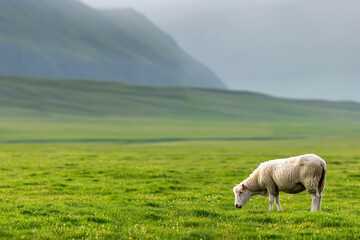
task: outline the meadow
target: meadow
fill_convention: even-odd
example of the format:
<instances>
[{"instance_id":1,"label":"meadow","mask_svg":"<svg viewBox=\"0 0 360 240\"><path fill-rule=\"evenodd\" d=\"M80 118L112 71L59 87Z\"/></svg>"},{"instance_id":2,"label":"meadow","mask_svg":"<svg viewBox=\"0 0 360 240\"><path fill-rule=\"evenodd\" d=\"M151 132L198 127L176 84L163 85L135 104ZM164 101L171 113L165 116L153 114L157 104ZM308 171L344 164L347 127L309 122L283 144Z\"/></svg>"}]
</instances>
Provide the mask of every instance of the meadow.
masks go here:
<instances>
[{"instance_id":1,"label":"meadow","mask_svg":"<svg viewBox=\"0 0 360 240\"><path fill-rule=\"evenodd\" d=\"M360 192L360 129L358 123L338 124L280 123L238 123L234 122L212 123L186 123L170 122L166 125L161 121L150 122L142 121L125 124L121 121L97 122L33 122L2 120L0 124L1 139L0 148L0 238L5 239L276 239L356 239L360 237L360 208L359 204ZM306 192L294 195L280 194L284 212L268 212L268 199L260 196L253 197L243 209L235 209L232 188L248 176L261 162L271 159L300 155L306 153L315 153L327 160L328 172L321 212L310 212L311 199Z\"/></svg>"}]
</instances>

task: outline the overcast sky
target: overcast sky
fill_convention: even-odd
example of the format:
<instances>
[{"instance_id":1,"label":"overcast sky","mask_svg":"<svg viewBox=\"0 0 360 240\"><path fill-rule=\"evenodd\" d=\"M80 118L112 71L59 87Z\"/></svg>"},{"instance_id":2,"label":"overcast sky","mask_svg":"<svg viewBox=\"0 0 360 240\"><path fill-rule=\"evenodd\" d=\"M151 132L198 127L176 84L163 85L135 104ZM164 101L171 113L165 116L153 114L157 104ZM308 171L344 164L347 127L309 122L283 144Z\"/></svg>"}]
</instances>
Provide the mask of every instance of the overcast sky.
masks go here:
<instances>
[{"instance_id":1,"label":"overcast sky","mask_svg":"<svg viewBox=\"0 0 360 240\"><path fill-rule=\"evenodd\" d=\"M227 5L228 2L234 5L234 1L230 0L167 0L80 0L93 8L133 8L145 14L153 14L157 13L161 14L162 10L165 10L169 8L175 9L178 7L182 7L191 5L191 11L203 11L217 9ZM242 5L265 5L282 3L287 2L296 1L298 0L236 0L237 4Z\"/></svg>"},{"instance_id":2,"label":"overcast sky","mask_svg":"<svg viewBox=\"0 0 360 240\"><path fill-rule=\"evenodd\" d=\"M209 67L232 89L247 90L266 93L278 96L296 98L318 98L338 100L360 100L358 92L360 88L360 8L360 0L80 0L94 8L132 8L145 15L173 37L182 48Z\"/></svg>"},{"instance_id":3,"label":"overcast sky","mask_svg":"<svg viewBox=\"0 0 360 240\"><path fill-rule=\"evenodd\" d=\"M154 5L165 4L169 2L179 2L179 0L80 0L87 4L95 8L120 8L124 7L139 8L141 9L150 7ZM181 0L184 1L188 1L186 0Z\"/></svg>"},{"instance_id":4,"label":"overcast sky","mask_svg":"<svg viewBox=\"0 0 360 240\"><path fill-rule=\"evenodd\" d=\"M100 8L133 7L147 7L155 5L164 4L162 5L171 4L185 2L190 2L190 1L196 4L196 2L201 2L201 0L80 0L94 7ZM246 4L253 3L262 3L275 2L279 2L290 1L288 0L239 0L239 2L248 3ZM217 2L224 4L224 1L217 0Z\"/></svg>"}]
</instances>

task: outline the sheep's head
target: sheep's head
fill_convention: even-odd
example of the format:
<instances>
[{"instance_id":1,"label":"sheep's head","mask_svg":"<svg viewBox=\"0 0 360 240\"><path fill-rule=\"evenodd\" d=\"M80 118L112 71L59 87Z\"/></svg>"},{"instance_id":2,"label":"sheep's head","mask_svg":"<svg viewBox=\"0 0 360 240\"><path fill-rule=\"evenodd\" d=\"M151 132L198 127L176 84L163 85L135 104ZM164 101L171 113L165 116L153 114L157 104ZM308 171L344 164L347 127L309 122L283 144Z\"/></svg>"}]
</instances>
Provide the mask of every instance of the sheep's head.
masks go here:
<instances>
[{"instance_id":1,"label":"sheep's head","mask_svg":"<svg viewBox=\"0 0 360 240\"><path fill-rule=\"evenodd\" d=\"M235 202L234 206L237 208L241 208L248 202L252 195L251 191L247 189L246 184L247 183L241 183L233 188L233 191L235 195Z\"/></svg>"}]
</instances>

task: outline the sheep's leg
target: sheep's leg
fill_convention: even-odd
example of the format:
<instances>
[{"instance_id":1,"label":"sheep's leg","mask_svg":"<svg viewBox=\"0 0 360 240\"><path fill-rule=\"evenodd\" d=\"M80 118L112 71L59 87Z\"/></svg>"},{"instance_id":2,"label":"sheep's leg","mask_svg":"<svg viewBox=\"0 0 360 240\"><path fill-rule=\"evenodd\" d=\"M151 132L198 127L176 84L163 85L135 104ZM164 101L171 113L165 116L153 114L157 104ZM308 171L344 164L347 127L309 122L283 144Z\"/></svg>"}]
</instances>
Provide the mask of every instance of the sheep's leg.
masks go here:
<instances>
[{"instance_id":1,"label":"sheep's leg","mask_svg":"<svg viewBox=\"0 0 360 240\"><path fill-rule=\"evenodd\" d=\"M273 209L274 197L275 196L270 193L269 194L269 211L272 211Z\"/></svg>"},{"instance_id":2,"label":"sheep's leg","mask_svg":"<svg viewBox=\"0 0 360 240\"><path fill-rule=\"evenodd\" d=\"M321 198L318 189L318 183L320 179L306 178L303 184L311 196L312 200L311 211L315 211L319 210Z\"/></svg>"},{"instance_id":3,"label":"sheep's leg","mask_svg":"<svg viewBox=\"0 0 360 240\"><path fill-rule=\"evenodd\" d=\"M322 194L320 191L319 195L318 208L318 210L321 210L321 204L322 198Z\"/></svg>"},{"instance_id":4,"label":"sheep's leg","mask_svg":"<svg viewBox=\"0 0 360 240\"><path fill-rule=\"evenodd\" d=\"M276 196L275 194L275 198L277 206L278 211L283 211L283 209L280 204L280 199L279 195L280 195L278 192Z\"/></svg>"},{"instance_id":5,"label":"sheep's leg","mask_svg":"<svg viewBox=\"0 0 360 240\"><path fill-rule=\"evenodd\" d=\"M318 194L312 193L311 196L312 200L311 211L315 211L319 210L319 206L321 199Z\"/></svg>"}]
</instances>

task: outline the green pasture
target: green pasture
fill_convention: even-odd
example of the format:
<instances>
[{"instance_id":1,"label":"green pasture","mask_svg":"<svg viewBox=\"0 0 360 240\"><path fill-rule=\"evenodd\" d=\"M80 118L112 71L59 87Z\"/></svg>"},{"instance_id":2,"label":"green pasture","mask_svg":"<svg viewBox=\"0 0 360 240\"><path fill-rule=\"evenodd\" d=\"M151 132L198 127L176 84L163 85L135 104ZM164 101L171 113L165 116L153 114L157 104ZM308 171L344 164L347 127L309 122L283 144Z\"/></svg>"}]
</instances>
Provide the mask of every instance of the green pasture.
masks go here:
<instances>
[{"instance_id":1,"label":"green pasture","mask_svg":"<svg viewBox=\"0 0 360 240\"><path fill-rule=\"evenodd\" d=\"M254 93L198 89L147 87L118 83L81 80L58 80L12 77L0 77L0 239L237 239L359 239L360 213L359 201L360 187L360 104L352 102L335 102L315 100L299 100L281 99ZM323 197L322 212L310 212L310 198L305 192L297 195L280 194L284 212L268 212L268 199L256 196L241 210L234 208L233 185L244 180L262 161L299 155L312 152L324 158L328 165L327 185Z\"/></svg>"},{"instance_id":2,"label":"green pasture","mask_svg":"<svg viewBox=\"0 0 360 240\"><path fill-rule=\"evenodd\" d=\"M232 120L233 121L214 121L210 119L188 120L179 119L129 118L87 118L83 117L73 118L45 119L47 118L33 119L28 119L21 117L16 118L0 118L0 143L75 143L98 142L109 143L114 142L119 143L144 143L176 141L205 140L213 141L222 140L232 141L261 140L291 140L312 139L338 137L350 138L356 136L360 136L360 122L348 122L344 123L334 122L318 122L314 123L302 122L260 122L252 121L244 122Z\"/></svg>"},{"instance_id":3,"label":"green pasture","mask_svg":"<svg viewBox=\"0 0 360 240\"><path fill-rule=\"evenodd\" d=\"M297 123L301 122L322 124L334 122L339 123L357 122L360 118L360 104L355 102L340 102L317 100L301 100L283 99L256 93L241 91L228 91L208 89L172 87L153 87L112 82L85 80L44 79L19 77L0 76L0 121L16 118L22 122L36 120L49 121L72 121L75 116L84 120L98 118L98 124L103 124L104 119L125 119L124 124L131 124L133 120L147 123L148 119L161 119L166 121L164 125L168 125L168 121L210 122L214 121L239 122L245 123L254 122L260 124L264 122L271 123L278 122Z\"/></svg>"},{"instance_id":4,"label":"green pasture","mask_svg":"<svg viewBox=\"0 0 360 240\"><path fill-rule=\"evenodd\" d=\"M332 124L230 123L172 122L151 121L95 121L29 122L16 120L0 122L0 238L5 239L276 239L356 239L360 237L360 204L360 129L358 124ZM271 159L300 155L305 153L315 153L327 160L328 172L321 212L310 212L311 199L305 192L296 195L284 194L279 195L285 212L268 212L268 199L259 196L252 198L242 210L234 208L233 186L248 176L261 162Z\"/></svg>"}]
</instances>

